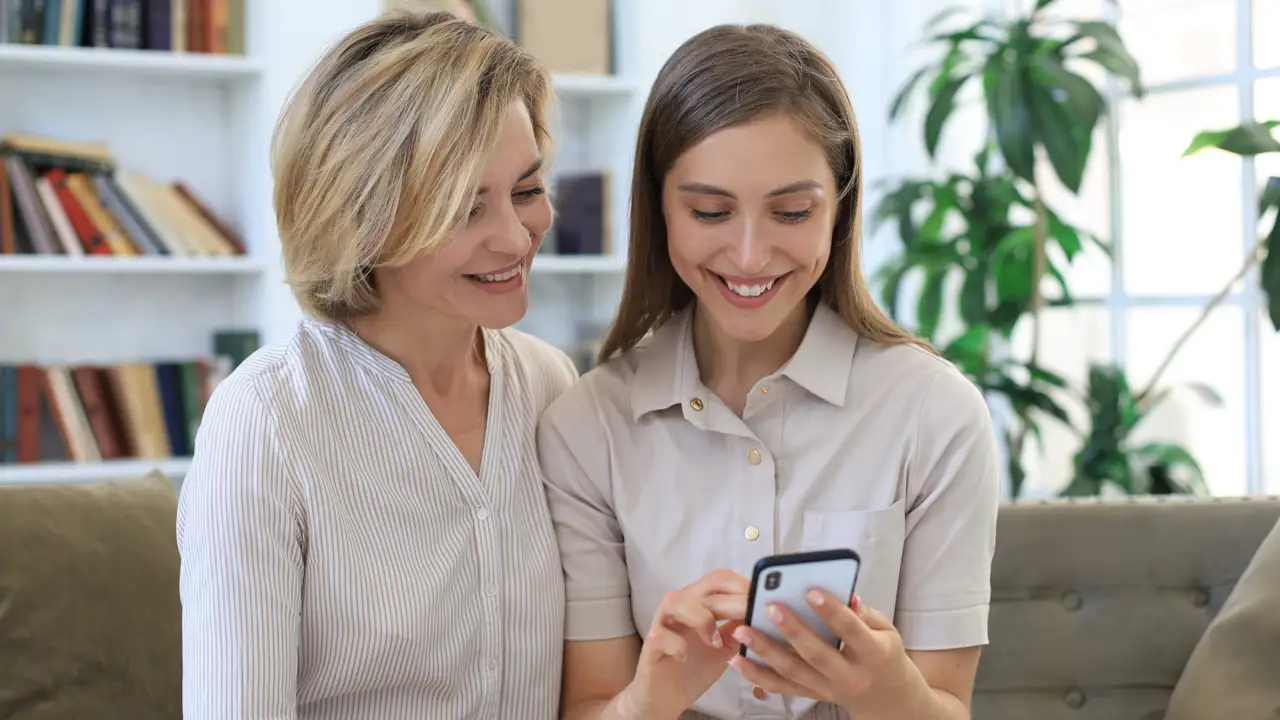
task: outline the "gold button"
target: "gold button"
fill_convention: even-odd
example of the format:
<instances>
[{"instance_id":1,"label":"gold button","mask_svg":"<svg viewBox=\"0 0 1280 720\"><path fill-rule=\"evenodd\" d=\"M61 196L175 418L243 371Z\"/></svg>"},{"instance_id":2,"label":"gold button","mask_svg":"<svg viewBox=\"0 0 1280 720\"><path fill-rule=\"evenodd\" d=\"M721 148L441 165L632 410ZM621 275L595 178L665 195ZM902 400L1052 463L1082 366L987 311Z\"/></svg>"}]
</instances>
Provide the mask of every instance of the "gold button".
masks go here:
<instances>
[{"instance_id":1,"label":"gold button","mask_svg":"<svg viewBox=\"0 0 1280 720\"><path fill-rule=\"evenodd\" d=\"M761 455L759 451L754 449L749 452L747 456L748 462L752 465L759 465L761 461Z\"/></svg>"},{"instance_id":2,"label":"gold button","mask_svg":"<svg viewBox=\"0 0 1280 720\"><path fill-rule=\"evenodd\" d=\"M755 541L759 538L760 532L758 526L751 525L746 528L744 534L745 538L750 541Z\"/></svg>"},{"instance_id":3,"label":"gold button","mask_svg":"<svg viewBox=\"0 0 1280 720\"><path fill-rule=\"evenodd\" d=\"M694 411L701 411L704 406L703 401L699 398L694 397L690 402L690 405Z\"/></svg>"},{"instance_id":4,"label":"gold button","mask_svg":"<svg viewBox=\"0 0 1280 720\"><path fill-rule=\"evenodd\" d=\"M760 391L762 394L766 394L770 392L770 386L766 385L760 388Z\"/></svg>"},{"instance_id":5,"label":"gold button","mask_svg":"<svg viewBox=\"0 0 1280 720\"><path fill-rule=\"evenodd\" d=\"M755 698L759 700L764 700L768 697L768 693L762 688L758 686L755 686L752 693Z\"/></svg>"}]
</instances>

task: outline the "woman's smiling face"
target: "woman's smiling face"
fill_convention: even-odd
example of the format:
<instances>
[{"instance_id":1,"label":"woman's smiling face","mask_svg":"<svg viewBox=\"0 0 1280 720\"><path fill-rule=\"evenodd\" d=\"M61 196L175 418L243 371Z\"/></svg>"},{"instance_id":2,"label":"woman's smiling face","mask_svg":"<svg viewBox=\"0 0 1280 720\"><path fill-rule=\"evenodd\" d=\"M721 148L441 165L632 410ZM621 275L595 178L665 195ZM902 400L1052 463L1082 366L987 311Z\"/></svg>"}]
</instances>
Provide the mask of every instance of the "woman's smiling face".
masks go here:
<instances>
[{"instance_id":1,"label":"woman's smiling face","mask_svg":"<svg viewBox=\"0 0 1280 720\"><path fill-rule=\"evenodd\" d=\"M838 210L836 181L822 147L786 115L778 113L714 132L684 153L671 168L662 187L670 259L679 276L697 296L700 311L708 314L718 328L736 341L753 342L768 338L794 314L804 312L804 299L827 267Z\"/></svg>"}]
</instances>

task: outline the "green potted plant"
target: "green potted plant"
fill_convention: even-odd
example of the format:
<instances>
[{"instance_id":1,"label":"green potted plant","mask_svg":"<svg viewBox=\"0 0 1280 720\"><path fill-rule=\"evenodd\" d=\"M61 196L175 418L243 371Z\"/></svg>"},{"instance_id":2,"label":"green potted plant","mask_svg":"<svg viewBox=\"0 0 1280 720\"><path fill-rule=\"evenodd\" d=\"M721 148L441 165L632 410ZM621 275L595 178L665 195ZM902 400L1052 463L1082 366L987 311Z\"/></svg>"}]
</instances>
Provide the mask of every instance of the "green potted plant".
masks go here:
<instances>
[{"instance_id":1,"label":"green potted plant","mask_svg":"<svg viewBox=\"0 0 1280 720\"><path fill-rule=\"evenodd\" d=\"M898 121L914 95L923 95L926 103L922 131L926 152L936 159L946 127L969 86L980 89L991 141L976 155L972 170L938 179L908 178L889 188L872 216L873 226L894 221L903 246L876 277L889 312L901 322L901 287L907 274L919 274L921 291L915 301L915 329L936 345L990 396L1007 401L1017 419L1006 432L1011 493L1018 497L1024 484L1023 451L1045 415L1069 425L1068 416L1053 397L1067 382L1040 365L1036 352L1042 307L1073 304L1066 271L1087 242L1110 251L1103 240L1066 220L1048 206L1037 170L1037 157L1045 158L1055 176L1068 191L1078 194L1092 150L1092 137L1108 109L1103 93L1081 73L1085 65L1116 78L1136 96L1143 94L1139 68L1112 24L1102 21L1053 20L1046 13L1055 0L1038 0L1028 12L1003 21L986 15L946 30L942 26L965 14L964 8L950 8L929 21L927 42L940 48L940 58L914 72L891 106L890 119ZM1008 346L1015 327L1029 322L1033 340L1030 358L1013 358ZM947 304L957 308L964 327L954 337L938 338L939 321Z\"/></svg>"}]
</instances>

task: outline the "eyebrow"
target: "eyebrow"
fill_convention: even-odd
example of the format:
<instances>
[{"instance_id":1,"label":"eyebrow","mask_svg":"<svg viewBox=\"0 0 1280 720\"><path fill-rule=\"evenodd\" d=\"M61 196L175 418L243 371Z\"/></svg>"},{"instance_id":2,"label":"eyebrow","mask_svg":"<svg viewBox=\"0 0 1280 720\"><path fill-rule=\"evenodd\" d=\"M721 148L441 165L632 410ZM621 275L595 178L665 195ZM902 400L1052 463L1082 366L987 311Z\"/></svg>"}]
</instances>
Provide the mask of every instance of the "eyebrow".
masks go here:
<instances>
[{"instance_id":1,"label":"eyebrow","mask_svg":"<svg viewBox=\"0 0 1280 720\"><path fill-rule=\"evenodd\" d=\"M538 172L543 167L544 159L540 157L531 164L521 175L516 182L523 182ZM483 186L478 190L477 195L483 195L489 191L488 186Z\"/></svg>"},{"instance_id":2,"label":"eyebrow","mask_svg":"<svg viewBox=\"0 0 1280 720\"><path fill-rule=\"evenodd\" d=\"M733 193L725 189L709 184L697 182L689 182L680 184L677 189L683 192L705 195L711 195L731 198L735 197ZM815 180L808 179L787 184L776 188L766 193L766 197L776 197L795 193L807 190L821 189L821 184Z\"/></svg>"}]
</instances>

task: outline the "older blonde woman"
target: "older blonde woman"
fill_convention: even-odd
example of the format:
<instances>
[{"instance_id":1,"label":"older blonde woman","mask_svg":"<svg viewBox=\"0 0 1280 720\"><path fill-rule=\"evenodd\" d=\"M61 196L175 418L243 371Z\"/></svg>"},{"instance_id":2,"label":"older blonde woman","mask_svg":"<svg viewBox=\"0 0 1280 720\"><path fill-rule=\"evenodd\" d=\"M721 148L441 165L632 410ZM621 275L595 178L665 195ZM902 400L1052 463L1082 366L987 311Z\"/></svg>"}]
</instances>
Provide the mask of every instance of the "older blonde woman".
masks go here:
<instances>
[{"instance_id":1,"label":"older blonde woman","mask_svg":"<svg viewBox=\"0 0 1280 720\"><path fill-rule=\"evenodd\" d=\"M564 611L561 567L535 458L535 422L542 409L576 377L566 355L509 327L526 313L528 268L552 218L543 183L548 76L533 59L507 40L446 14L401 13L373 21L348 34L322 57L283 113L273 145L275 203L287 277L308 316L293 339L255 354L220 385L209 403L182 493L178 524L183 612L184 712L186 718L548 718L557 713Z\"/></svg>"}]
</instances>

